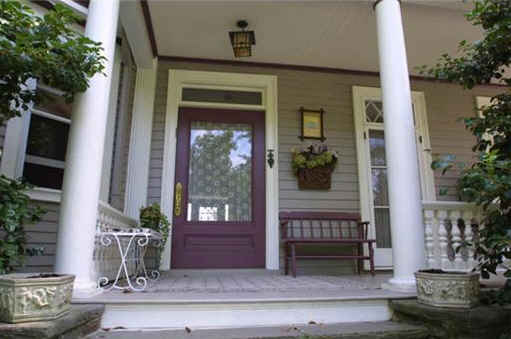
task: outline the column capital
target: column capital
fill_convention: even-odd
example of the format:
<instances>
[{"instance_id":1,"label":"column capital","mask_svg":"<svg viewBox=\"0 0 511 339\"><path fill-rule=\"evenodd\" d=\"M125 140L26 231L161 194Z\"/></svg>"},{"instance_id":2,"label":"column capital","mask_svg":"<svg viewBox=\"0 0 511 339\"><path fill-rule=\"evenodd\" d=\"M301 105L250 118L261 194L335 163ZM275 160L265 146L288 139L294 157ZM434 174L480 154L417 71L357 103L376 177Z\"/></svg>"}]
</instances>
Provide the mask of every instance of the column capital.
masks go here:
<instances>
[{"instance_id":1,"label":"column capital","mask_svg":"<svg viewBox=\"0 0 511 339\"><path fill-rule=\"evenodd\" d=\"M373 5L373 10L375 10L377 5L385 0L375 0L374 4ZM401 3L401 0L394 0L397 1L400 3Z\"/></svg>"}]
</instances>

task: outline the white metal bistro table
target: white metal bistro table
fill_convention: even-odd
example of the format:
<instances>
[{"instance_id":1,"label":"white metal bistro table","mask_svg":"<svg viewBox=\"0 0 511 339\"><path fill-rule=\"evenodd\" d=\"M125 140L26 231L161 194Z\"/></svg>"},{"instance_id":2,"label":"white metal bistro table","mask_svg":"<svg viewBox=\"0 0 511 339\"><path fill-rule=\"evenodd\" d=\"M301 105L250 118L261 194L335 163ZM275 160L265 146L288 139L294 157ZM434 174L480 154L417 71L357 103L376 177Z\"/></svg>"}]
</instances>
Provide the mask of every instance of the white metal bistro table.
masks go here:
<instances>
[{"instance_id":1,"label":"white metal bistro table","mask_svg":"<svg viewBox=\"0 0 511 339\"><path fill-rule=\"evenodd\" d=\"M111 229L100 232L100 246L110 247L115 243L118 248L120 256L120 265L115 279L112 281L107 277L100 277L98 281L98 286L105 290L117 289L122 290L143 291L147 286L149 280L157 280L161 274L156 268L148 272L146 268L144 258L149 244L151 243L156 247L162 246L162 237L160 233L147 228L132 228L130 229ZM129 273L131 266L135 268L134 272ZM120 283L121 280L125 280L125 283Z\"/></svg>"}]
</instances>

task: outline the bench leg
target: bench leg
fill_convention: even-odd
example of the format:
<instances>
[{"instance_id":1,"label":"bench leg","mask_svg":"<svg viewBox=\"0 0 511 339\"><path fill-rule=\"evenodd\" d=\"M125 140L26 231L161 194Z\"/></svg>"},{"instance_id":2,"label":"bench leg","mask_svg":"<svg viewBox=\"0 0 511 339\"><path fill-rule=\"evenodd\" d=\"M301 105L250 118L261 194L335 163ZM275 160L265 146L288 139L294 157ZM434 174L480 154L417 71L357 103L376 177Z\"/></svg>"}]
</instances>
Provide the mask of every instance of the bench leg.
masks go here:
<instances>
[{"instance_id":1,"label":"bench leg","mask_svg":"<svg viewBox=\"0 0 511 339\"><path fill-rule=\"evenodd\" d=\"M296 277L296 254L295 243L291 244L291 251L292 269L292 274L295 279Z\"/></svg>"},{"instance_id":2,"label":"bench leg","mask_svg":"<svg viewBox=\"0 0 511 339\"><path fill-rule=\"evenodd\" d=\"M374 244L373 243L369 243L368 245L369 249L370 263L370 271L372 276L376 275L375 274L374 261L374 247L373 249Z\"/></svg>"},{"instance_id":3,"label":"bench leg","mask_svg":"<svg viewBox=\"0 0 511 339\"><path fill-rule=\"evenodd\" d=\"M290 258L289 253L289 244L287 243L285 243L284 248L285 255L284 258L285 275L288 275L289 271L289 262Z\"/></svg>"},{"instance_id":4,"label":"bench leg","mask_svg":"<svg viewBox=\"0 0 511 339\"><path fill-rule=\"evenodd\" d=\"M362 273L363 269L363 259L357 259L357 270L359 275ZM357 249L357 256L363 256L363 244L358 244Z\"/></svg>"}]
</instances>

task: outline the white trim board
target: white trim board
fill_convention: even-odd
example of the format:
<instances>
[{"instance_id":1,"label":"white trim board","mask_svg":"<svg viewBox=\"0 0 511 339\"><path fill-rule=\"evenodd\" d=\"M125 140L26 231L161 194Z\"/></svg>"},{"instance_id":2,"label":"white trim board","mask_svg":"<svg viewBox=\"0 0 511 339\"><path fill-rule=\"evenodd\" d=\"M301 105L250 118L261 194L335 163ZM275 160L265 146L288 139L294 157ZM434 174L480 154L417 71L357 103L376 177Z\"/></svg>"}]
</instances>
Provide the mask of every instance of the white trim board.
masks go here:
<instances>
[{"instance_id":1,"label":"white trim board","mask_svg":"<svg viewBox=\"0 0 511 339\"><path fill-rule=\"evenodd\" d=\"M133 218L138 220L140 208L146 206L149 175L151 143L154 105L156 88L157 66L157 59L155 59L152 68L144 69L141 68L137 69L135 93L133 105L128 161L126 184L124 213Z\"/></svg>"},{"instance_id":2,"label":"white trim board","mask_svg":"<svg viewBox=\"0 0 511 339\"><path fill-rule=\"evenodd\" d=\"M176 70L169 70L167 105L165 121L165 134L161 196L161 209L171 220L173 215L173 205L175 174L176 144L176 132L179 107L195 107L216 108L220 107L229 108L239 108L240 105L201 103L187 103L181 101L182 87L191 87L261 91L263 95L263 105L250 107L243 105L244 109L265 110L265 126L266 150L275 150L275 162L273 168L266 167L266 269L279 270L279 238L278 219L279 203L278 162L278 128L277 93L277 76L231 73ZM171 239L165 246L161 269L169 270L171 261Z\"/></svg>"},{"instance_id":3,"label":"white trim board","mask_svg":"<svg viewBox=\"0 0 511 339\"><path fill-rule=\"evenodd\" d=\"M373 198L369 163L370 159L368 141L368 133L369 129L383 130L383 123L372 123L366 122L365 115L365 100L371 100L382 101L382 93L380 88L353 86L353 102L356 142L361 214L362 219L371 221L372 226L369 233L370 238L375 239L374 218L372 206L372 202ZM431 148L424 93L412 91L412 100L416 117L416 131L417 147L422 149L419 155L419 166L420 170L422 198L423 200L432 201L436 200L436 194L434 182L434 174L431 168ZM392 267L392 253L391 249L379 249L375 255L375 265L381 269L387 269Z\"/></svg>"}]
</instances>

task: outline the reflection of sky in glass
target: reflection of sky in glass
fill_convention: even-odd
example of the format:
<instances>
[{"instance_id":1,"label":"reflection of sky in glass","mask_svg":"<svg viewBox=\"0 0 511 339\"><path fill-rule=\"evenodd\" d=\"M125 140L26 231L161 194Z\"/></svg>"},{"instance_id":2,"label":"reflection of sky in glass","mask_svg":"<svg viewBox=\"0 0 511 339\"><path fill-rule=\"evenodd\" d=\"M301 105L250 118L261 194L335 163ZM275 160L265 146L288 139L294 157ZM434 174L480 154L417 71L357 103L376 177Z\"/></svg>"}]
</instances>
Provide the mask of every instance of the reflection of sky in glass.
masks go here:
<instances>
[{"instance_id":1,"label":"reflection of sky in glass","mask_svg":"<svg viewBox=\"0 0 511 339\"><path fill-rule=\"evenodd\" d=\"M236 167L240 165L246 164L251 157L251 149L252 147L250 130L247 127L247 130L243 130L233 131L233 136L231 140L234 142L235 146L231 151L229 156L233 167ZM214 130L192 129L191 132L191 144L193 148L198 138L205 135L222 136L227 132L224 130Z\"/></svg>"}]
</instances>

